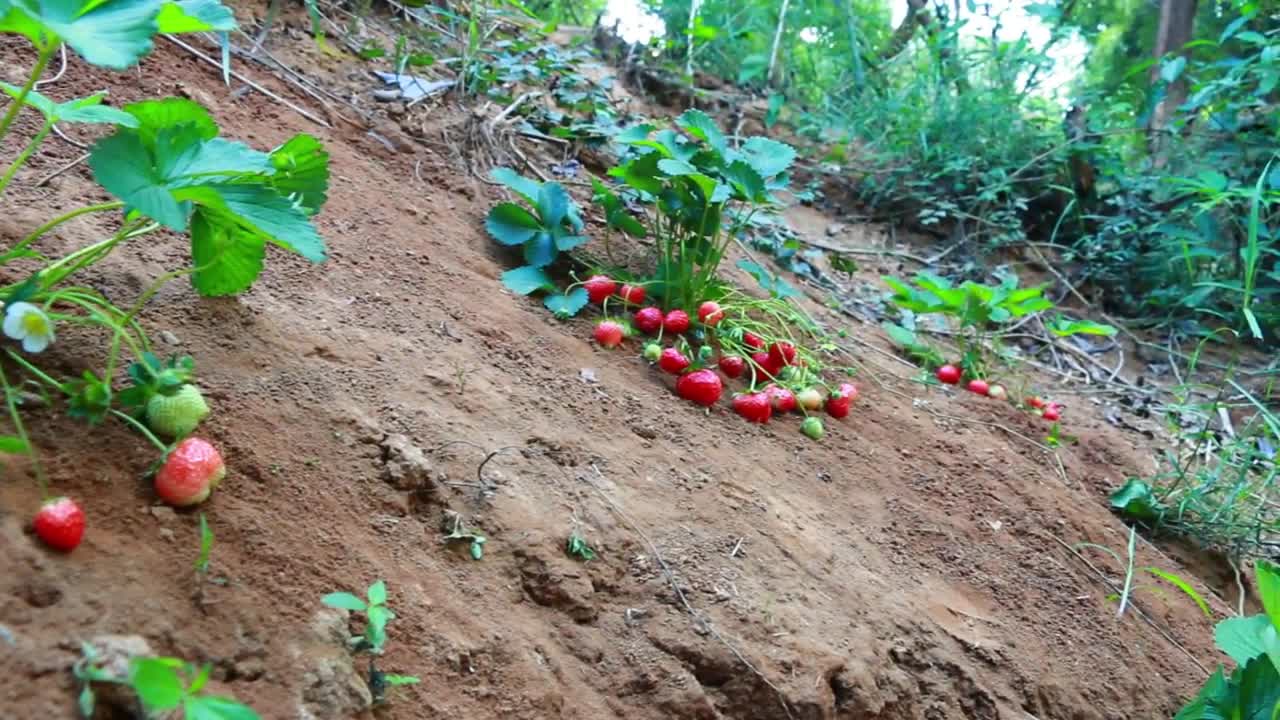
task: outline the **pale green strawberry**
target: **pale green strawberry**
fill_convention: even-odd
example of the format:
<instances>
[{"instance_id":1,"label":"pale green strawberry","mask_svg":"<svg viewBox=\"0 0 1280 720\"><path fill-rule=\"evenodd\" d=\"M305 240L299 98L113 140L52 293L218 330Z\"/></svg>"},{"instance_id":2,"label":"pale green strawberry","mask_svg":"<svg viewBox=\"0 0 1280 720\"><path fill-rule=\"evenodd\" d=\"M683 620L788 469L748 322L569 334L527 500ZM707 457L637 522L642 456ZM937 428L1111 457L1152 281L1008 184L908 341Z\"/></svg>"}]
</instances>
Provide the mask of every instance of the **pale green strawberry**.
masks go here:
<instances>
[{"instance_id":1,"label":"pale green strawberry","mask_svg":"<svg viewBox=\"0 0 1280 720\"><path fill-rule=\"evenodd\" d=\"M155 432L174 438L186 436L191 433L210 412L209 407L198 388L190 384L185 384L173 395L156 394L148 403L146 410L148 424Z\"/></svg>"}]
</instances>

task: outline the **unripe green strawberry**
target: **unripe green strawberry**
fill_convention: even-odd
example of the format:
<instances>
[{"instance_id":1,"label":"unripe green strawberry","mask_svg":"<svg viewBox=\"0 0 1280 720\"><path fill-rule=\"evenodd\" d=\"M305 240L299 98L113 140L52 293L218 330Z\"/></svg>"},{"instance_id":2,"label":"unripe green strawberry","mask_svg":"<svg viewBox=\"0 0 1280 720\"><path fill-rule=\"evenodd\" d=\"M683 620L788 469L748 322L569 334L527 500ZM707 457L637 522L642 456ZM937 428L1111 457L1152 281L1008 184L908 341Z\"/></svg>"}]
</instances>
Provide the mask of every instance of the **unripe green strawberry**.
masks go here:
<instances>
[{"instance_id":1,"label":"unripe green strawberry","mask_svg":"<svg viewBox=\"0 0 1280 720\"><path fill-rule=\"evenodd\" d=\"M146 412L148 424L153 431L171 437L182 437L191 433L210 412L207 404L198 388L190 384L185 384L173 395L156 394L147 404Z\"/></svg>"},{"instance_id":2,"label":"unripe green strawberry","mask_svg":"<svg viewBox=\"0 0 1280 720\"><path fill-rule=\"evenodd\" d=\"M820 440L824 434L824 427L822 422L818 417L811 416L802 421L801 430L805 435L814 440Z\"/></svg>"}]
</instances>

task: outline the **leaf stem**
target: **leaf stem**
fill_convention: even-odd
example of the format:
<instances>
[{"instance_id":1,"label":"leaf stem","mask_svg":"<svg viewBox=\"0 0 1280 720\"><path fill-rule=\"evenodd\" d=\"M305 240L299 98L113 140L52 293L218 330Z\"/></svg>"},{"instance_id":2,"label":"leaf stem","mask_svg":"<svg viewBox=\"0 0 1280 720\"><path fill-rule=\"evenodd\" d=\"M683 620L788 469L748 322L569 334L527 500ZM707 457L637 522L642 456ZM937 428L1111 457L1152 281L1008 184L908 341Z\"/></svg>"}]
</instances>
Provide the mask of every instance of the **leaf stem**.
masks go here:
<instances>
[{"instance_id":1,"label":"leaf stem","mask_svg":"<svg viewBox=\"0 0 1280 720\"><path fill-rule=\"evenodd\" d=\"M170 448L156 437L147 427L131 416L114 408L109 411L117 417L131 426L140 433L158 449L165 455L169 452Z\"/></svg>"},{"instance_id":2,"label":"leaf stem","mask_svg":"<svg viewBox=\"0 0 1280 720\"><path fill-rule=\"evenodd\" d=\"M40 52L37 62L28 79L12 102L0 123L0 141L4 138L24 105L25 101L60 46L60 41L55 41Z\"/></svg>"},{"instance_id":3,"label":"leaf stem","mask_svg":"<svg viewBox=\"0 0 1280 720\"><path fill-rule=\"evenodd\" d=\"M54 228L74 218L90 213L118 209L124 207L122 200L112 202L104 203L80 207L51 220L40 226L20 242L0 257L0 264L15 257L17 253Z\"/></svg>"},{"instance_id":4,"label":"leaf stem","mask_svg":"<svg viewBox=\"0 0 1280 720\"><path fill-rule=\"evenodd\" d=\"M31 442L17 406L15 389L10 385L2 368L0 368L0 385L2 385L7 409L16 431L26 448L26 453L32 464L36 477L42 501L49 499L48 482L42 465L34 447Z\"/></svg>"},{"instance_id":5,"label":"leaf stem","mask_svg":"<svg viewBox=\"0 0 1280 720\"><path fill-rule=\"evenodd\" d=\"M50 132L53 126L51 122L46 121L42 127L31 140L19 155L11 164L5 174L0 180L0 194L1 196L17 172L35 152Z\"/></svg>"}]
</instances>

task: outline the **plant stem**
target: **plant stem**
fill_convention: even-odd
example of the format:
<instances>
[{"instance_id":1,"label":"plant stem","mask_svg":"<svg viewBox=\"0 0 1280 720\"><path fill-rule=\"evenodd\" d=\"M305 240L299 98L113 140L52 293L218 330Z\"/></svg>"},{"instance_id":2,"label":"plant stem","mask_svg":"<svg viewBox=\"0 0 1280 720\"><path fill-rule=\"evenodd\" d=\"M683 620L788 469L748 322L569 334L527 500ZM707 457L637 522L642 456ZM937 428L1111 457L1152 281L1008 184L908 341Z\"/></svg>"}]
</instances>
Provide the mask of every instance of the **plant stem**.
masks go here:
<instances>
[{"instance_id":1,"label":"plant stem","mask_svg":"<svg viewBox=\"0 0 1280 720\"><path fill-rule=\"evenodd\" d=\"M26 448L26 453L31 462L36 475L42 501L49 499L48 483L41 463L33 445L32 445L18 409L14 390L10 385L2 368L0 368L0 385L2 385L8 412L14 424L16 432Z\"/></svg>"},{"instance_id":2,"label":"plant stem","mask_svg":"<svg viewBox=\"0 0 1280 720\"><path fill-rule=\"evenodd\" d=\"M127 414L115 409L111 409L110 412L117 417L131 426L139 432L158 449L164 454L168 453L170 449L167 445L160 441L146 426Z\"/></svg>"},{"instance_id":3,"label":"plant stem","mask_svg":"<svg viewBox=\"0 0 1280 720\"><path fill-rule=\"evenodd\" d=\"M119 201L98 204L80 207L45 223L0 257L0 262L14 257L16 253L32 243L49 231L65 222L85 214L102 211L118 209L124 207L124 203Z\"/></svg>"},{"instance_id":4,"label":"plant stem","mask_svg":"<svg viewBox=\"0 0 1280 720\"><path fill-rule=\"evenodd\" d=\"M56 41L40 52L37 62L30 76L17 95L12 101L10 106L0 123L0 141L4 138L24 105L26 99L43 73L53 56L57 52L60 42Z\"/></svg>"},{"instance_id":5,"label":"plant stem","mask_svg":"<svg viewBox=\"0 0 1280 720\"><path fill-rule=\"evenodd\" d=\"M50 132L53 126L51 122L46 121L42 127L18 156L11 164L5 174L0 180L0 194L1 196L18 171L38 148Z\"/></svg>"}]
</instances>

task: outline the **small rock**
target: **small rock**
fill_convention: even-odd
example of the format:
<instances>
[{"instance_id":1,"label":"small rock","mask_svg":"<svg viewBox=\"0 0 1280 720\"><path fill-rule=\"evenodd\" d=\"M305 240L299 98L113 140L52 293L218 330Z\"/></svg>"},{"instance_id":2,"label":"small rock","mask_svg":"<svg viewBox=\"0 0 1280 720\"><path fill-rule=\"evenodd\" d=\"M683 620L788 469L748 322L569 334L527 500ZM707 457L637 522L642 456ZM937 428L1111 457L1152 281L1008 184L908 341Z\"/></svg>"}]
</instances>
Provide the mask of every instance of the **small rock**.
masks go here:
<instances>
[{"instance_id":1,"label":"small rock","mask_svg":"<svg viewBox=\"0 0 1280 720\"><path fill-rule=\"evenodd\" d=\"M398 89L381 89L379 90L374 90L372 94L375 101L388 103L395 102L401 99L403 93Z\"/></svg>"},{"instance_id":2,"label":"small rock","mask_svg":"<svg viewBox=\"0 0 1280 720\"><path fill-rule=\"evenodd\" d=\"M308 716L319 720L344 720L358 715L372 706L373 698L364 676L355 666L353 657L348 648L348 611L326 607L317 612L310 625L302 646L295 649L298 664L304 669L300 703Z\"/></svg>"},{"instance_id":3,"label":"small rock","mask_svg":"<svg viewBox=\"0 0 1280 720\"><path fill-rule=\"evenodd\" d=\"M171 507L163 505L154 505L149 508L150 514L156 519L162 522L167 523L176 519L176 511Z\"/></svg>"},{"instance_id":4,"label":"small rock","mask_svg":"<svg viewBox=\"0 0 1280 720\"><path fill-rule=\"evenodd\" d=\"M159 535L161 539L171 542L175 540L175 535L174 531L170 528L165 527L159 529Z\"/></svg>"},{"instance_id":5,"label":"small rock","mask_svg":"<svg viewBox=\"0 0 1280 720\"><path fill-rule=\"evenodd\" d=\"M591 368L582 368L580 371L580 379L584 382L590 384L594 384L599 382L597 374L595 370Z\"/></svg>"},{"instance_id":6,"label":"small rock","mask_svg":"<svg viewBox=\"0 0 1280 720\"><path fill-rule=\"evenodd\" d=\"M145 638L137 635L102 635L91 639L88 644L93 647L95 654L95 666L104 671L107 676L122 679L129 677L131 661L135 658L157 656ZM92 685L97 706L107 711L99 714L108 717L133 717L137 709L137 700L131 688L125 684L110 682L97 682Z\"/></svg>"},{"instance_id":7,"label":"small rock","mask_svg":"<svg viewBox=\"0 0 1280 720\"><path fill-rule=\"evenodd\" d=\"M400 102L393 102L387 106L387 114L392 117L399 117L405 114L406 110L405 104Z\"/></svg>"},{"instance_id":8,"label":"small rock","mask_svg":"<svg viewBox=\"0 0 1280 720\"><path fill-rule=\"evenodd\" d=\"M383 469L382 478L398 490L407 491L426 486L430 487L434 486L431 472L432 468L422 449L413 444L409 438L402 434L393 434L386 437L381 441Z\"/></svg>"},{"instance_id":9,"label":"small rock","mask_svg":"<svg viewBox=\"0 0 1280 720\"><path fill-rule=\"evenodd\" d=\"M828 237L834 237L843 233L846 229L844 224L840 223L832 223L827 227L825 232Z\"/></svg>"},{"instance_id":10,"label":"small rock","mask_svg":"<svg viewBox=\"0 0 1280 720\"><path fill-rule=\"evenodd\" d=\"M170 346L177 346L181 344L181 340L173 333L167 330L163 330L158 334L161 341Z\"/></svg>"}]
</instances>

